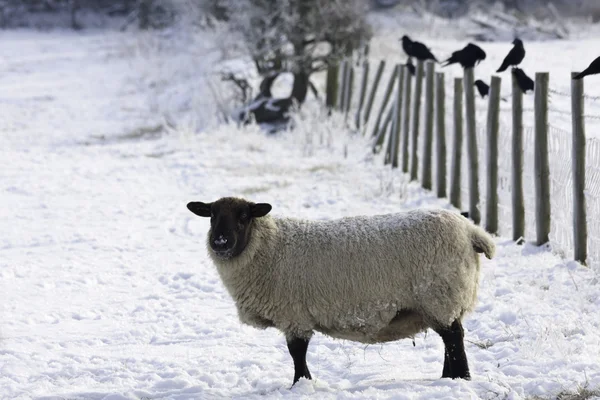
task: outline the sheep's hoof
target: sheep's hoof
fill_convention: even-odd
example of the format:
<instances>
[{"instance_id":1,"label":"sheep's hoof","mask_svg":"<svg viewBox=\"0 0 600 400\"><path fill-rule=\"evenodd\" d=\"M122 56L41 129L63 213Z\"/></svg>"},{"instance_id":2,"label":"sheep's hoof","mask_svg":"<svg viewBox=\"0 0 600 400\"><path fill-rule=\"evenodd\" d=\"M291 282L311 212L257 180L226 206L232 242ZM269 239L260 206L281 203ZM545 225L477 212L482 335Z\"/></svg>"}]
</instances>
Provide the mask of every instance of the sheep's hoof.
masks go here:
<instances>
[{"instance_id":1,"label":"sheep's hoof","mask_svg":"<svg viewBox=\"0 0 600 400\"><path fill-rule=\"evenodd\" d=\"M312 380L312 377L307 367L304 372L304 373L296 375L294 377L293 383L290 389L298 382L300 378L305 378L309 380Z\"/></svg>"},{"instance_id":2,"label":"sheep's hoof","mask_svg":"<svg viewBox=\"0 0 600 400\"><path fill-rule=\"evenodd\" d=\"M450 378L454 380L457 379L461 379L469 381L471 380L471 377L469 373L465 374L467 375L461 376L455 376Z\"/></svg>"},{"instance_id":3,"label":"sheep's hoof","mask_svg":"<svg viewBox=\"0 0 600 400\"><path fill-rule=\"evenodd\" d=\"M466 372L466 374L462 375L453 376L449 373L444 372L441 378L443 379L447 378L452 379L458 379L471 380L471 377L469 372Z\"/></svg>"}]
</instances>

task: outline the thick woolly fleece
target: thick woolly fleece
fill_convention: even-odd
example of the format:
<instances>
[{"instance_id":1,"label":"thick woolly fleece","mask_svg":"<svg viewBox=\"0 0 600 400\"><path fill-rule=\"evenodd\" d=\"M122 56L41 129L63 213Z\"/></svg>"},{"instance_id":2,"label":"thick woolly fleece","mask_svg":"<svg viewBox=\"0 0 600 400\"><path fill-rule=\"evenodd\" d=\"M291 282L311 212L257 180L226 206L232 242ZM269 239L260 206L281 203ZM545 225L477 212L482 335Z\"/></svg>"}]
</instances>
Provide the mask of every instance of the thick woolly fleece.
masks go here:
<instances>
[{"instance_id":1,"label":"thick woolly fleece","mask_svg":"<svg viewBox=\"0 0 600 400\"><path fill-rule=\"evenodd\" d=\"M446 327L472 310L476 302L479 280L479 251L491 259L496 247L489 234L459 214L445 210L416 210L403 213L374 216L349 217L330 221L313 221L267 216L253 220L248 245L239 256L229 259L219 258L207 247L223 282L235 302L241 322L260 328L275 327L290 337L310 337L315 330L334 337L369 343L376 343L410 337L427 328Z\"/></svg>"}]
</instances>

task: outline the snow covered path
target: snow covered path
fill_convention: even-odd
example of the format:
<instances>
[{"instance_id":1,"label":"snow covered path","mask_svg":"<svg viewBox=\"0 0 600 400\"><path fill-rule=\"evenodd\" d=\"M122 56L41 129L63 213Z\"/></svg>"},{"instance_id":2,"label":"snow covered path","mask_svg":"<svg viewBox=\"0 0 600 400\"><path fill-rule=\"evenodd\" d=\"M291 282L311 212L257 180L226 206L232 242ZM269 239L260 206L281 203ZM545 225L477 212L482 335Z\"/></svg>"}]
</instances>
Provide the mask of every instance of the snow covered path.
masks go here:
<instances>
[{"instance_id":1,"label":"snow covered path","mask_svg":"<svg viewBox=\"0 0 600 400\"><path fill-rule=\"evenodd\" d=\"M259 331L239 324L234 307L206 256L204 243L208 222L191 214L184 205L191 200L210 201L225 195L239 195L273 204L275 214L319 218L390 212L413 207L447 205L372 160L363 140L350 138L333 122L315 122L306 129L276 138L228 127L201 134L153 135L154 119L136 83L135 60L122 52L128 36L91 34L85 36L3 33L0 37L0 139L0 311L0 399L215 399L219 398L422 399L552 399L561 391L574 392L580 387L600 388L600 283L594 271L561 260L546 250L515 246L500 238L497 259L483 262L479 307L465 322L467 351L474 379L470 382L442 380L443 343L432 331L414 340L369 347L316 335L309 348L308 362L315 380L302 381L290 390L293 367L282 336L273 330Z\"/></svg>"}]
</instances>

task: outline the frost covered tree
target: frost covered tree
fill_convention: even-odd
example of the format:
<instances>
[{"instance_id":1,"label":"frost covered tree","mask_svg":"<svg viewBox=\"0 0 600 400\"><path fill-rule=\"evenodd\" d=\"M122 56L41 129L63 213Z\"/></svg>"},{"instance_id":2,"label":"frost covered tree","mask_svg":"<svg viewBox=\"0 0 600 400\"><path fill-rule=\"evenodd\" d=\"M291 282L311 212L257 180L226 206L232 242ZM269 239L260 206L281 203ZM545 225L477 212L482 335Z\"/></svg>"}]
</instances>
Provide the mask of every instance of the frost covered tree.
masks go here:
<instances>
[{"instance_id":1,"label":"frost covered tree","mask_svg":"<svg viewBox=\"0 0 600 400\"><path fill-rule=\"evenodd\" d=\"M239 36L261 75L268 75L274 73L289 72L293 74L294 80L291 96L301 103L305 100L309 84L309 78L312 73L326 69L368 41L371 36L371 29L366 20L368 2L361 0L231 0L226 3L227 17L230 29ZM221 8L225 2L220 1Z\"/></svg>"}]
</instances>

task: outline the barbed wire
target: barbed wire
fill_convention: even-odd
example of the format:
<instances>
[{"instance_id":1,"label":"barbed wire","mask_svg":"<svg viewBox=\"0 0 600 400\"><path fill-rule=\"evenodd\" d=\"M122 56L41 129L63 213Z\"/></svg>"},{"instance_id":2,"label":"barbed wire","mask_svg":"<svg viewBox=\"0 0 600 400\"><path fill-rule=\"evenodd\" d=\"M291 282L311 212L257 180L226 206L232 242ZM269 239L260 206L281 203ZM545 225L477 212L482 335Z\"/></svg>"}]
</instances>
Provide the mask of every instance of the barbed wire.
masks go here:
<instances>
[{"instance_id":1,"label":"barbed wire","mask_svg":"<svg viewBox=\"0 0 600 400\"><path fill-rule=\"evenodd\" d=\"M571 97L571 93L569 92L565 92L561 91L551 88L549 88L549 93L560 96L565 97ZM583 95L584 99L589 100L596 101L600 101L600 96L592 96L584 94Z\"/></svg>"},{"instance_id":2,"label":"barbed wire","mask_svg":"<svg viewBox=\"0 0 600 400\"><path fill-rule=\"evenodd\" d=\"M570 110L568 111L563 110L555 107L548 107L548 112L551 112L562 115L566 115L571 116L571 114L572 114Z\"/></svg>"},{"instance_id":3,"label":"barbed wire","mask_svg":"<svg viewBox=\"0 0 600 400\"><path fill-rule=\"evenodd\" d=\"M549 88L549 93L554 94L559 96L570 97L571 95L571 93L563 92L560 91L555 89Z\"/></svg>"}]
</instances>

